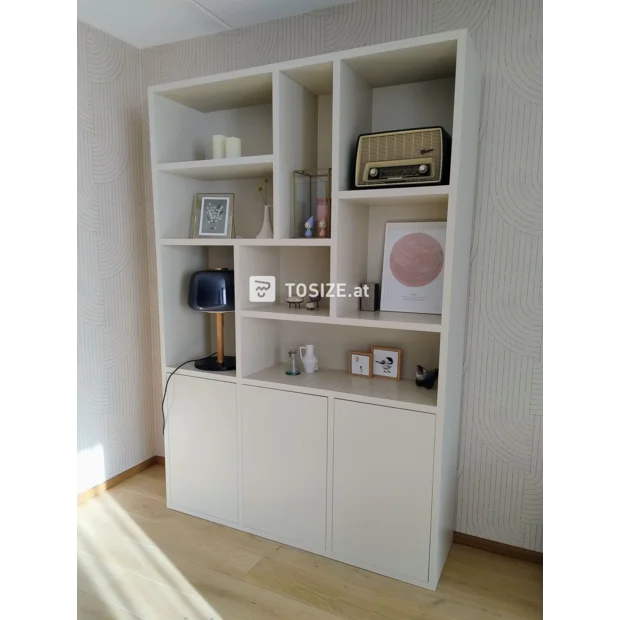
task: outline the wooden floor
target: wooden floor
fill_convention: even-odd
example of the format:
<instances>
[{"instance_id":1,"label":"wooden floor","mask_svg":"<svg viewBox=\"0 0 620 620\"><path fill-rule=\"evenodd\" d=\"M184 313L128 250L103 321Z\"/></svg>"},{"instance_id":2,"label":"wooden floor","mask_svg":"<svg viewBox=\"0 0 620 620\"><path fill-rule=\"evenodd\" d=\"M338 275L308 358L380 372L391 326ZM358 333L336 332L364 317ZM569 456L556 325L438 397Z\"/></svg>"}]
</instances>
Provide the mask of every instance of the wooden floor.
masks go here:
<instances>
[{"instance_id":1,"label":"wooden floor","mask_svg":"<svg viewBox=\"0 0 620 620\"><path fill-rule=\"evenodd\" d=\"M542 617L542 566L454 544L436 593L428 591L264 539L166 509L163 466L154 466L78 507L78 619L245 620L409 620L413 619L446 620L538 619Z\"/></svg>"}]
</instances>

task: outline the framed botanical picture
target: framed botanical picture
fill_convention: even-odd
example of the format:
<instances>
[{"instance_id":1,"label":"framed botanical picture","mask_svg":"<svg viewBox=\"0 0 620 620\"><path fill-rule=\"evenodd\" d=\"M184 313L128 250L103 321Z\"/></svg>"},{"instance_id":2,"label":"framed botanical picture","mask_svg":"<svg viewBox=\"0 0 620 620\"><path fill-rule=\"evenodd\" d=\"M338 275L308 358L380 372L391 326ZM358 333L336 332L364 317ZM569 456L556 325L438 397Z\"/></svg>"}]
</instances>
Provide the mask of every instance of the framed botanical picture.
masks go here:
<instances>
[{"instance_id":1,"label":"framed botanical picture","mask_svg":"<svg viewBox=\"0 0 620 620\"><path fill-rule=\"evenodd\" d=\"M349 369L350 374L369 378L373 376L371 353L367 352L357 352L354 351L350 352Z\"/></svg>"},{"instance_id":2,"label":"framed botanical picture","mask_svg":"<svg viewBox=\"0 0 620 620\"><path fill-rule=\"evenodd\" d=\"M191 238L232 238L234 234L234 194L230 193L228 194L196 194L194 198L192 223L191 232Z\"/></svg>"},{"instance_id":3,"label":"framed botanical picture","mask_svg":"<svg viewBox=\"0 0 620 620\"><path fill-rule=\"evenodd\" d=\"M397 348L378 346L371 346L372 370L372 376L377 377L400 380L401 376L401 372L402 350Z\"/></svg>"},{"instance_id":4,"label":"framed botanical picture","mask_svg":"<svg viewBox=\"0 0 620 620\"><path fill-rule=\"evenodd\" d=\"M438 314L442 313L442 303L444 264L444 255L446 236L446 222L386 222L380 310L387 311Z\"/></svg>"}]
</instances>

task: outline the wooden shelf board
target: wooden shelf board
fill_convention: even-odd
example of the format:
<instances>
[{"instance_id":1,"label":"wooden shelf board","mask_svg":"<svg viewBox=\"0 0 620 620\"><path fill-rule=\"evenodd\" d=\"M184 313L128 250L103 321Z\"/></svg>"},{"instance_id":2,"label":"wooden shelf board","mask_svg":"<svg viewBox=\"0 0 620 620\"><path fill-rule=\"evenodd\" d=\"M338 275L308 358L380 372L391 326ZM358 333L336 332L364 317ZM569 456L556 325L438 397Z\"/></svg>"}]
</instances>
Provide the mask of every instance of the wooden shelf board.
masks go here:
<instances>
[{"instance_id":1,"label":"wooden shelf board","mask_svg":"<svg viewBox=\"0 0 620 620\"><path fill-rule=\"evenodd\" d=\"M328 238L305 238L272 239L237 239L235 240L238 245L247 246L270 246L317 247L327 247L331 246L332 240Z\"/></svg>"},{"instance_id":2,"label":"wooden shelf board","mask_svg":"<svg viewBox=\"0 0 620 620\"><path fill-rule=\"evenodd\" d=\"M380 328L402 330L432 332L441 333L441 315L375 311L377 312L357 311L333 320L337 323L362 327Z\"/></svg>"},{"instance_id":3,"label":"wooden shelf board","mask_svg":"<svg viewBox=\"0 0 620 620\"><path fill-rule=\"evenodd\" d=\"M335 192L335 197L340 200L346 200L348 203L363 206L409 205L424 204L436 204L447 203L450 189L449 185L443 185L439 186L417 187L411 187L376 189L365 189L342 191Z\"/></svg>"},{"instance_id":4,"label":"wooden shelf board","mask_svg":"<svg viewBox=\"0 0 620 620\"><path fill-rule=\"evenodd\" d=\"M302 304L302 309L289 308L288 304L277 304L269 304L259 305L249 310L239 310L240 315L247 318L257 318L275 320L321 323L329 323L329 305L321 304L325 306L313 311L305 309Z\"/></svg>"},{"instance_id":5,"label":"wooden shelf board","mask_svg":"<svg viewBox=\"0 0 620 620\"><path fill-rule=\"evenodd\" d=\"M332 395L346 399L362 400L369 403L400 407L430 413L437 413L437 391L417 387L412 379L393 380L380 378L365 378L352 376L347 371L328 369L321 369L314 374L303 373L297 376L289 376L285 374L288 365L283 362L243 378L242 382L258 386L284 388L288 390L323 395Z\"/></svg>"},{"instance_id":6,"label":"wooden shelf board","mask_svg":"<svg viewBox=\"0 0 620 620\"><path fill-rule=\"evenodd\" d=\"M161 239L159 244L166 246L230 246L234 246L236 240L232 239L212 239L198 238L196 239Z\"/></svg>"},{"instance_id":7,"label":"wooden shelf board","mask_svg":"<svg viewBox=\"0 0 620 620\"><path fill-rule=\"evenodd\" d=\"M237 179L259 178L273 174L273 155L243 157L167 163L159 164L155 167L158 172L164 172L200 180L213 181Z\"/></svg>"},{"instance_id":8,"label":"wooden shelf board","mask_svg":"<svg viewBox=\"0 0 620 620\"><path fill-rule=\"evenodd\" d=\"M252 238L244 239L223 239L201 238L192 239L178 238L167 238L159 240L161 245L170 246L243 246L266 247L327 247L331 246L331 239L256 239Z\"/></svg>"},{"instance_id":9,"label":"wooden shelf board","mask_svg":"<svg viewBox=\"0 0 620 620\"><path fill-rule=\"evenodd\" d=\"M230 382L236 382L237 378L236 374L236 370L231 371L213 372L202 371L196 369L193 363L189 363L176 371L175 375L181 375L225 381ZM165 373L169 374L174 371L178 364L177 365L165 367Z\"/></svg>"}]
</instances>

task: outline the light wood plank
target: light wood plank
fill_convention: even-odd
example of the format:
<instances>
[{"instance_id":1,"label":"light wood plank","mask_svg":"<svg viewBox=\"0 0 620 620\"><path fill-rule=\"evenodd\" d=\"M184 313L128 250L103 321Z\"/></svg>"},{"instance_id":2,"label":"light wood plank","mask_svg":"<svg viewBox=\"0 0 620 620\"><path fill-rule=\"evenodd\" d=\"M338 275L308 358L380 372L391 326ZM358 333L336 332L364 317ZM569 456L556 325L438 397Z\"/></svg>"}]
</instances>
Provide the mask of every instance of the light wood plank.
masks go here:
<instances>
[{"instance_id":1,"label":"light wood plank","mask_svg":"<svg viewBox=\"0 0 620 620\"><path fill-rule=\"evenodd\" d=\"M103 601L97 597L78 590L77 593L77 620L135 620L141 617L111 605Z\"/></svg>"},{"instance_id":2,"label":"light wood plank","mask_svg":"<svg viewBox=\"0 0 620 620\"><path fill-rule=\"evenodd\" d=\"M335 616L272 592L209 569L183 557L169 557L156 548L141 546L132 541L119 541L112 551L108 546L92 549L95 554L106 556L106 560L84 552L79 553L82 585L87 580L98 585L103 580L114 585L119 581L127 589L135 587L139 599L145 582L150 582L158 597L178 598L180 609L194 608L193 615L188 614L188 618L195 618L198 612L204 614L209 610L201 601L218 613L214 618L250 618L258 620L336 620ZM97 594L111 603L121 605L123 600L122 594L111 592L104 587L104 594ZM144 606L140 602L130 609L135 613L144 613Z\"/></svg>"},{"instance_id":3,"label":"light wood plank","mask_svg":"<svg viewBox=\"0 0 620 620\"><path fill-rule=\"evenodd\" d=\"M355 620L537 620L542 617L542 566L454 544L437 590L433 592L246 533L169 510L162 499L141 494L146 490L154 496L165 496L164 467L153 467L78 507L78 521L80 564L78 618L130 620L135 617L176 619L179 610L190 618L208 618L208 604L225 620L298 620L335 620L340 617Z\"/></svg>"},{"instance_id":4,"label":"light wood plank","mask_svg":"<svg viewBox=\"0 0 620 620\"><path fill-rule=\"evenodd\" d=\"M78 589L90 595L98 597L111 605L116 606L148 619L185 620L189 619L222 620L222 616L205 600L198 595L190 595L163 583L157 582L115 565L103 561L83 552L78 552Z\"/></svg>"}]
</instances>

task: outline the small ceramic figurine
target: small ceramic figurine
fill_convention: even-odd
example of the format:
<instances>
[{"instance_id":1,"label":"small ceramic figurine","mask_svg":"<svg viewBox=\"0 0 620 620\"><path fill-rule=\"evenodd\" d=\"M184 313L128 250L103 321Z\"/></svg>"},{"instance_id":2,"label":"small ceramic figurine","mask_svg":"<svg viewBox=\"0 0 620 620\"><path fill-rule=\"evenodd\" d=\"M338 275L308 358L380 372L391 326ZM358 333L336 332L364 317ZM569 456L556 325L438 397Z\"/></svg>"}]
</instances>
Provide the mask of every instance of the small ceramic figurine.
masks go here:
<instances>
[{"instance_id":1,"label":"small ceramic figurine","mask_svg":"<svg viewBox=\"0 0 620 620\"><path fill-rule=\"evenodd\" d=\"M289 308L294 307L300 310L302 302L303 304L304 299L301 297L296 296L292 296L287 298L286 302L288 303L289 307Z\"/></svg>"},{"instance_id":2,"label":"small ceramic figurine","mask_svg":"<svg viewBox=\"0 0 620 620\"><path fill-rule=\"evenodd\" d=\"M326 233L327 223L325 219L321 219L318 223L319 232L318 236L321 238L325 238L326 237Z\"/></svg>"},{"instance_id":3,"label":"small ceramic figurine","mask_svg":"<svg viewBox=\"0 0 620 620\"><path fill-rule=\"evenodd\" d=\"M415 382L418 387L423 387L429 390L433 388L437 379L438 375L438 369L429 370L420 365L416 365L416 378Z\"/></svg>"},{"instance_id":4,"label":"small ceramic figurine","mask_svg":"<svg viewBox=\"0 0 620 620\"><path fill-rule=\"evenodd\" d=\"M319 294L315 295L311 295L309 296L309 300L310 302L314 302L316 303L316 307L318 310L319 306L319 303L321 299L321 295Z\"/></svg>"},{"instance_id":5,"label":"small ceramic figurine","mask_svg":"<svg viewBox=\"0 0 620 620\"><path fill-rule=\"evenodd\" d=\"M314 218L312 215L306 222L304 226L306 230L304 237L312 237L312 229L314 225Z\"/></svg>"}]
</instances>

